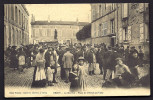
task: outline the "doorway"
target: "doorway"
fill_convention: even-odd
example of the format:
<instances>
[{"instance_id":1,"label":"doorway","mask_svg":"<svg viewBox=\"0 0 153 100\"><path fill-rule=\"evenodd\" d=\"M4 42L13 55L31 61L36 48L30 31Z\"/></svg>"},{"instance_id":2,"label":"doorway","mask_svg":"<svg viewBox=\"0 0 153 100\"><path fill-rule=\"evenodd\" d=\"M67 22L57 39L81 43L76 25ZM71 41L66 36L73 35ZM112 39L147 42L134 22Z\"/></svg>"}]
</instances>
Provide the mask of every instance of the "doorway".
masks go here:
<instances>
[{"instance_id":1,"label":"doorway","mask_svg":"<svg viewBox=\"0 0 153 100\"><path fill-rule=\"evenodd\" d=\"M114 47L115 43L115 38L111 38L111 46Z\"/></svg>"}]
</instances>

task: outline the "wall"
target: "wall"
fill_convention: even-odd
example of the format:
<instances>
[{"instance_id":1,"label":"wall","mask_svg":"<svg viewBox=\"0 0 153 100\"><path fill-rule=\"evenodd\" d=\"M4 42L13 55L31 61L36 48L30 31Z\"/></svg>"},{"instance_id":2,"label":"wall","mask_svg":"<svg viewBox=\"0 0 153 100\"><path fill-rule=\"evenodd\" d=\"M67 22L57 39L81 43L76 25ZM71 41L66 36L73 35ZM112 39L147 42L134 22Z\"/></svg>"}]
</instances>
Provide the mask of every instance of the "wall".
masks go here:
<instances>
[{"instance_id":1,"label":"wall","mask_svg":"<svg viewBox=\"0 0 153 100\"><path fill-rule=\"evenodd\" d=\"M22 44L26 45L27 44L29 43L29 33L28 18L28 12L24 10L26 9L22 7L25 7L21 4L5 4L4 7L4 26L6 26L4 33L4 40L5 44L4 42L5 47L4 45L5 48L9 46L7 45L12 45L10 46L14 45L18 46ZM15 8L17 7L17 14ZM20 18L19 15L19 9L20 11ZM26 18L22 17L22 13L24 17L25 15L25 17Z\"/></svg>"},{"instance_id":2,"label":"wall","mask_svg":"<svg viewBox=\"0 0 153 100\"><path fill-rule=\"evenodd\" d=\"M67 41L67 40L71 41L73 44L77 42L76 35L77 32L82 29L83 26L67 25L31 25L32 29L32 37L30 37L34 40L32 41L37 40L40 42L43 40L46 41L54 41L54 34L56 28L57 31L57 38L60 43L68 42ZM42 33L47 35L44 36L41 36L40 33L40 29L42 29ZM49 32L46 31L49 30ZM37 37L36 35L37 33Z\"/></svg>"}]
</instances>

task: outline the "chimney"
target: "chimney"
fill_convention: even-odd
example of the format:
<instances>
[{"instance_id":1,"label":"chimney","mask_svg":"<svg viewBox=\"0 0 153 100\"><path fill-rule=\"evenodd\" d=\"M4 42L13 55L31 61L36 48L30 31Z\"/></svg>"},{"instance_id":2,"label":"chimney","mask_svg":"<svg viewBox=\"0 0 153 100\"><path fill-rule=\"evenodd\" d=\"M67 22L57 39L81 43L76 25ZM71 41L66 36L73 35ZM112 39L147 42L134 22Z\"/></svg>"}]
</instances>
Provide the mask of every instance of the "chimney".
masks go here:
<instances>
[{"instance_id":1,"label":"chimney","mask_svg":"<svg viewBox=\"0 0 153 100\"><path fill-rule=\"evenodd\" d=\"M48 15L48 22L50 22L50 15Z\"/></svg>"},{"instance_id":2,"label":"chimney","mask_svg":"<svg viewBox=\"0 0 153 100\"><path fill-rule=\"evenodd\" d=\"M35 16L32 14L31 18L31 22L35 22Z\"/></svg>"}]
</instances>

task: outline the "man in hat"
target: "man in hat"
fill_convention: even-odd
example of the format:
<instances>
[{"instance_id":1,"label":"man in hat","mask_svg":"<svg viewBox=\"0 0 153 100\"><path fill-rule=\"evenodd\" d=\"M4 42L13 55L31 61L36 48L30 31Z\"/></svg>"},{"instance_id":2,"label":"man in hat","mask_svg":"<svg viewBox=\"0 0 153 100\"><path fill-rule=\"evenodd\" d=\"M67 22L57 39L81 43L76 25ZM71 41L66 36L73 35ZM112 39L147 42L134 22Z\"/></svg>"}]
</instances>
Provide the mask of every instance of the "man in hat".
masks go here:
<instances>
[{"instance_id":1,"label":"man in hat","mask_svg":"<svg viewBox=\"0 0 153 100\"><path fill-rule=\"evenodd\" d=\"M99 62L100 74L103 74L103 69L102 71L103 67L102 69L103 65L104 60L103 62L104 58L104 52L105 54L104 47L102 45L101 47L99 47L97 52L96 55L96 59L98 64Z\"/></svg>"},{"instance_id":2,"label":"man in hat","mask_svg":"<svg viewBox=\"0 0 153 100\"><path fill-rule=\"evenodd\" d=\"M72 53L70 53L69 47L68 49L67 47L66 52L63 56L62 60L64 65L63 64L64 71L65 69L66 81L64 82L68 83L69 81L69 74L72 68L73 63L74 59L74 57Z\"/></svg>"},{"instance_id":3,"label":"man in hat","mask_svg":"<svg viewBox=\"0 0 153 100\"><path fill-rule=\"evenodd\" d=\"M117 64L115 60L116 58L121 57L123 56L119 55L119 54L116 49L117 48L112 48L112 52L111 50L110 55L108 55L108 60L107 65L108 63L107 67L106 78L108 81L111 77L112 75L112 79L114 77L114 73L116 64Z\"/></svg>"},{"instance_id":4,"label":"man in hat","mask_svg":"<svg viewBox=\"0 0 153 100\"><path fill-rule=\"evenodd\" d=\"M95 75L94 71L96 66L96 56L94 52L94 48L91 48L89 53L88 56L88 60L87 58L89 65L89 75Z\"/></svg>"},{"instance_id":5,"label":"man in hat","mask_svg":"<svg viewBox=\"0 0 153 100\"><path fill-rule=\"evenodd\" d=\"M82 56L83 56L83 52L81 48L82 47L77 47L77 52L76 50L75 55L74 62L76 63L79 57Z\"/></svg>"},{"instance_id":6,"label":"man in hat","mask_svg":"<svg viewBox=\"0 0 153 100\"><path fill-rule=\"evenodd\" d=\"M63 63L62 60L63 56L66 51L65 49L65 45L61 45L59 52L59 62L61 69L61 74L60 72L61 78L63 81L65 78L65 71L63 67Z\"/></svg>"},{"instance_id":7,"label":"man in hat","mask_svg":"<svg viewBox=\"0 0 153 100\"><path fill-rule=\"evenodd\" d=\"M103 66L104 64L103 69L103 77L104 81L106 78L106 74L107 72L107 79L109 75L108 74L110 74L109 70L106 69L110 69L109 68L111 65L111 61L112 49L109 45L108 47L108 49L104 54L104 59L105 57L104 61Z\"/></svg>"}]
</instances>

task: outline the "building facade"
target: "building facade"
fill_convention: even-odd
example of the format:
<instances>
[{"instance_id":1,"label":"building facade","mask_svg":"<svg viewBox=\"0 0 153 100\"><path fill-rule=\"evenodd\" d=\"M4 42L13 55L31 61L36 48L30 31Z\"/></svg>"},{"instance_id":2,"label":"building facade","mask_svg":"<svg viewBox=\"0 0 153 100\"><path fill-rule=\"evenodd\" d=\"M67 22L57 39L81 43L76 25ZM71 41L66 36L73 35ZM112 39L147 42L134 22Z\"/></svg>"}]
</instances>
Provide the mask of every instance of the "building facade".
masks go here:
<instances>
[{"instance_id":1,"label":"building facade","mask_svg":"<svg viewBox=\"0 0 153 100\"><path fill-rule=\"evenodd\" d=\"M31 26L31 39L33 42L33 44L40 43L38 42L43 42L58 41L60 43L73 43L71 44L77 43L76 34L77 32L83 28L83 26L87 25L89 23L87 22L81 22L75 21L77 22L63 21L49 21L51 20L45 21L35 21L34 15L33 17L32 15Z\"/></svg>"},{"instance_id":2,"label":"building facade","mask_svg":"<svg viewBox=\"0 0 153 100\"><path fill-rule=\"evenodd\" d=\"M92 22L91 23L91 38L92 44L96 44L105 43L108 45L114 45L116 42L116 37L114 36L117 32L117 22L116 5L113 3L99 3L95 4L91 4L91 18Z\"/></svg>"},{"instance_id":3,"label":"building facade","mask_svg":"<svg viewBox=\"0 0 153 100\"><path fill-rule=\"evenodd\" d=\"M138 46L142 46L144 49L148 51L149 49L149 7L148 3L123 3L121 4L117 4L118 8L118 26L117 43L119 44L123 44L125 46L127 45L131 46L135 46L138 50Z\"/></svg>"},{"instance_id":4,"label":"building facade","mask_svg":"<svg viewBox=\"0 0 153 100\"><path fill-rule=\"evenodd\" d=\"M127 46L127 45L131 46L135 46L136 48L139 46L143 46L141 47L145 48L147 47L149 51L149 10L148 3L101 3L103 4L98 3L96 4L91 4L91 14L92 20L91 25L91 38L92 44L98 44L103 42L107 44L108 45L114 46L116 44Z\"/></svg>"},{"instance_id":5,"label":"building facade","mask_svg":"<svg viewBox=\"0 0 153 100\"><path fill-rule=\"evenodd\" d=\"M9 45L12 46L18 46L22 44L25 45L29 43L29 28L28 24L29 18L28 19L29 14L24 4L4 4L4 49L6 49Z\"/></svg>"}]
</instances>

